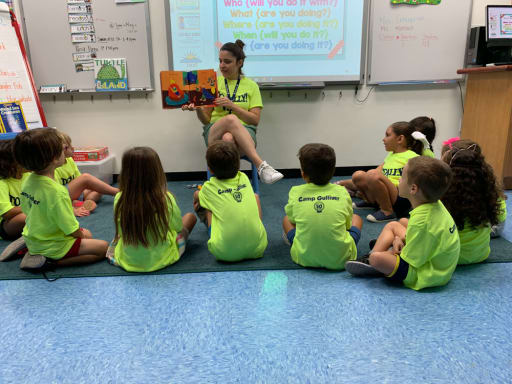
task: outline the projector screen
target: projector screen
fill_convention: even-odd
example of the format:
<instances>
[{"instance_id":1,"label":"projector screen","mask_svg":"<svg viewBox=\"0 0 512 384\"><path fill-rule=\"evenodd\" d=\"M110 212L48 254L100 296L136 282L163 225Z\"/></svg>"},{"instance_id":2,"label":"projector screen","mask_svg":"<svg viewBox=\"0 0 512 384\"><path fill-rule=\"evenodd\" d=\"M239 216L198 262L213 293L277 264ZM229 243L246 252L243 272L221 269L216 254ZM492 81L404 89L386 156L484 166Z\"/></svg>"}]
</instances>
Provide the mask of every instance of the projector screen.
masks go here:
<instances>
[{"instance_id":1,"label":"projector screen","mask_svg":"<svg viewBox=\"0 0 512 384\"><path fill-rule=\"evenodd\" d=\"M363 44L363 30L366 0L166 0L166 18L167 16L170 67L175 70L218 69L218 52L222 44L240 39L246 44L244 50L247 57L243 69L247 76L260 83L286 83L319 81L330 82L357 82L361 81Z\"/></svg>"}]
</instances>

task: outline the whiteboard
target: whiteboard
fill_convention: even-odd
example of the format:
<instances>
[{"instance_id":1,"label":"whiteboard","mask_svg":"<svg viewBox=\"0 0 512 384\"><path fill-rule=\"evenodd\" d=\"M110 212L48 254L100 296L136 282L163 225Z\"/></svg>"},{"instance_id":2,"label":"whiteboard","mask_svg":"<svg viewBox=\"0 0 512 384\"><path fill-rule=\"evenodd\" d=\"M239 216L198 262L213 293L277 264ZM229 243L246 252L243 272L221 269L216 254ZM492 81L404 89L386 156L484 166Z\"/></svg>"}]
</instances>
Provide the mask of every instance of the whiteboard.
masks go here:
<instances>
[{"instance_id":1,"label":"whiteboard","mask_svg":"<svg viewBox=\"0 0 512 384\"><path fill-rule=\"evenodd\" d=\"M461 79L464 75L457 75L456 70L464 67L472 6L472 0L444 0L437 5L424 4L416 5L392 5L390 0L372 0L370 10L369 55L368 68L368 84L380 84L388 82L429 82Z\"/></svg>"},{"instance_id":2,"label":"whiteboard","mask_svg":"<svg viewBox=\"0 0 512 384\"><path fill-rule=\"evenodd\" d=\"M44 86L63 84L68 88L95 91L94 71L77 72L73 58L73 53L78 53L85 48L96 52L97 59L106 58L127 58L128 89L141 88L150 90L154 88L149 15L148 2L118 4L113 0L96 0L91 2L96 42L86 43L72 43L67 0L22 0L20 4L24 22L27 49L37 89Z\"/></svg>"},{"instance_id":3,"label":"whiteboard","mask_svg":"<svg viewBox=\"0 0 512 384\"><path fill-rule=\"evenodd\" d=\"M43 122L37 104L37 95L32 87L31 81L16 33L15 29L12 25L8 7L5 3L0 3L0 102L9 102L20 101L22 106L25 119L29 128L43 127Z\"/></svg>"}]
</instances>

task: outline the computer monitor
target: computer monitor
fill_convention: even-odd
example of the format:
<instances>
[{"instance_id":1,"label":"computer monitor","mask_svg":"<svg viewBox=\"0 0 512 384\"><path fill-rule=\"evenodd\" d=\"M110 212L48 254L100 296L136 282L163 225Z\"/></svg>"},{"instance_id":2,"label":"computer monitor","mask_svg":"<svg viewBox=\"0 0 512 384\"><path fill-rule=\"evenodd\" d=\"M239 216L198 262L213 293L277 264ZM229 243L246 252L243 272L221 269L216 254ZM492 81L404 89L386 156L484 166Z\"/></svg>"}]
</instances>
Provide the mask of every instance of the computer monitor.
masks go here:
<instances>
[{"instance_id":1,"label":"computer monitor","mask_svg":"<svg viewBox=\"0 0 512 384\"><path fill-rule=\"evenodd\" d=\"M512 5L508 6L504 5L488 5L486 8L486 34L487 46L489 47L512 46Z\"/></svg>"}]
</instances>

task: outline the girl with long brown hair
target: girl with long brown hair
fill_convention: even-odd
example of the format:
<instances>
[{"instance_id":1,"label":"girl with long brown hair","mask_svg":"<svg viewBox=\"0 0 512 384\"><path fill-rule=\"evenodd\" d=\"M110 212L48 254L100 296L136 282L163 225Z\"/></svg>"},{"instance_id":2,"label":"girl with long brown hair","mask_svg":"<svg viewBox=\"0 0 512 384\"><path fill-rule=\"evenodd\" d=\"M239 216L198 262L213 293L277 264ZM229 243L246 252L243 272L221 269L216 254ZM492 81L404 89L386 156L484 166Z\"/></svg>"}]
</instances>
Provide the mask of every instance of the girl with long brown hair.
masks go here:
<instances>
[{"instance_id":1,"label":"girl with long brown hair","mask_svg":"<svg viewBox=\"0 0 512 384\"><path fill-rule=\"evenodd\" d=\"M119 186L120 192L116 195L114 203L114 218L116 226L115 250L112 246L106 256L111 263L132 272L148 272L160 269L172 264L179 260L185 249L185 243L196 222L196 218L192 213L188 213L181 217L181 213L174 197L167 189L167 181L158 154L150 147L136 147L126 151L123 155Z\"/></svg>"}]
</instances>

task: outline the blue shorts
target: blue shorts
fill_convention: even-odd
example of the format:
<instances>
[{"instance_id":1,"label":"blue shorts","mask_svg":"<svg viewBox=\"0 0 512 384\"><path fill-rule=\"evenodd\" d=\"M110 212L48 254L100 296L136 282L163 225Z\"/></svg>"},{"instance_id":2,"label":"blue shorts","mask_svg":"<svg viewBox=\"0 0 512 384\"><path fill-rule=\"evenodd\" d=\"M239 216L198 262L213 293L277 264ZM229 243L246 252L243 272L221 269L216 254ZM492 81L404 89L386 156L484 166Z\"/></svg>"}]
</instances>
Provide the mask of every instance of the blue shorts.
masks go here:
<instances>
[{"instance_id":1,"label":"blue shorts","mask_svg":"<svg viewBox=\"0 0 512 384\"><path fill-rule=\"evenodd\" d=\"M387 276L390 280L394 282L401 283L406 279L408 272L409 268L409 264L398 255L396 255L397 259L396 261L397 265L396 265L394 270L391 274Z\"/></svg>"},{"instance_id":2,"label":"blue shorts","mask_svg":"<svg viewBox=\"0 0 512 384\"><path fill-rule=\"evenodd\" d=\"M350 235L354 240L355 244L357 245L360 239L361 235L361 231L358 227L352 226L348 231ZM296 231L296 228L292 228L286 235L290 244L292 246Z\"/></svg>"}]
</instances>

